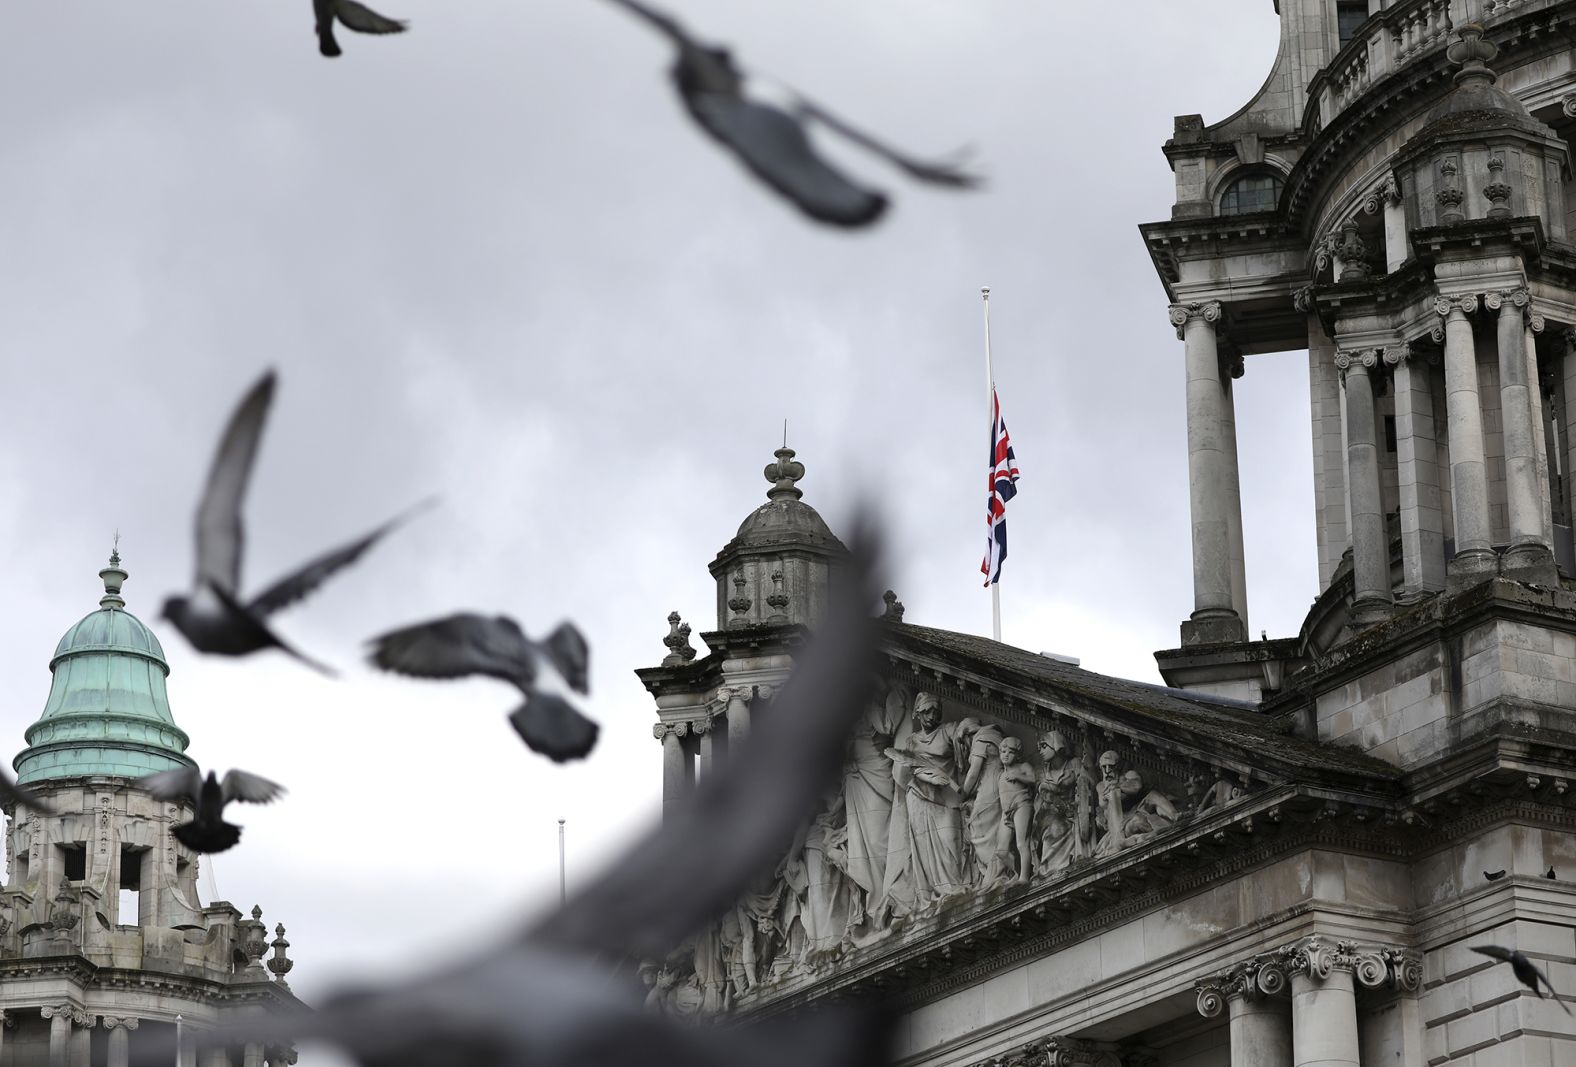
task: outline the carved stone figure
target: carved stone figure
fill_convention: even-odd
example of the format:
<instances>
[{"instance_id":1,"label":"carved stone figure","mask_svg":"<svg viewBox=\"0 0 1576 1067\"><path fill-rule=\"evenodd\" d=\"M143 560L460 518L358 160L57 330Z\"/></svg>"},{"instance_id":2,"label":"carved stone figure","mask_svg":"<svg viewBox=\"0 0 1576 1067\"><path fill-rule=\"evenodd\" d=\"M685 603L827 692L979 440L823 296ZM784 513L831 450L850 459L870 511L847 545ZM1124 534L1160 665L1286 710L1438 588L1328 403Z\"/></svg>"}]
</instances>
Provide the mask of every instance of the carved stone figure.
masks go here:
<instances>
[{"instance_id":1,"label":"carved stone figure","mask_svg":"<svg viewBox=\"0 0 1576 1067\"><path fill-rule=\"evenodd\" d=\"M1063 870L1074 860L1088 856L1089 832L1088 804L1090 777L1082 761L1071 757L1068 743L1063 733L1053 730L1040 733L1037 749L1044 764L1038 778L1035 800L1036 874L1041 877Z\"/></svg>"},{"instance_id":2,"label":"carved stone figure","mask_svg":"<svg viewBox=\"0 0 1576 1067\"><path fill-rule=\"evenodd\" d=\"M1099 765L1101 778L1097 786L1098 806L1096 812L1096 823L1104 832L1093 853L1097 857L1108 856L1123 849L1146 841L1174 825L1178 817L1177 809L1167 796L1156 790L1145 791L1142 776L1134 769L1118 775L1119 755L1114 751L1108 751L1101 754Z\"/></svg>"},{"instance_id":3,"label":"carved stone figure","mask_svg":"<svg viewBox=\"0 0 1576 1067\"><path fill-rule=\"evenodd\" d=\"M999 794L1002 819L997 865L1004 876L1014 876L1019 884L1029 882L1034 870L1034 854L1031 844L1034 796L1037 776L1031 764L1022 759L1023 747L1020 739L1008 735L1000 744Z\"/></svg>"},{"instance_id":4,"label":"carved stone figure","mask_svg":"<svg viewBox=\"0 0 1576 1067\"><path fill-rule=\"evenodd\" d=\"M883 754L895 739L904 716L905 701L900 691L892 690L880 704L871 707L854 732L844 772L843 797L846 835L845 851L847 876L854 884L851 905L850 926L882 926L890 909L884 890L888 850L888 828L891 821L894 789L892 760Z\"/></svg>"},{"instance_id":5,"label":"carved stone figure","mask_svg":"<svg viewBox=\"0 0 1576 1067\"><path fill-rule=\"evenodd\" d=\"M885 750L892 762L895 787L902 792L902 803L894 801L892 821L889 828L887 892L899 890L911 898L916 909L928 906L968 888L964 859L963 793L957 778L957 755L967 722L942 723L940 699L924 692L914 701L914 730L900 747Z\"/></svg>"},{"instance_id":6,"label":"carved stone figure","mask_svg":"<svg viewBox=\"0 0 1576 1067\"><path fill-rule=\"evenodd\" d=\"M1004 736L1001 728L993 724L983 725L973 718L964 718L959 725L959 735L968 741L968 754L965 774L961 787L965 800L967 836L973 866L964 868L967 881L976 885L991 881L998 868L997 855L1000 840L1003 809L999 792L1002 762L998 752Z\"/></svg>"}]
</instances>

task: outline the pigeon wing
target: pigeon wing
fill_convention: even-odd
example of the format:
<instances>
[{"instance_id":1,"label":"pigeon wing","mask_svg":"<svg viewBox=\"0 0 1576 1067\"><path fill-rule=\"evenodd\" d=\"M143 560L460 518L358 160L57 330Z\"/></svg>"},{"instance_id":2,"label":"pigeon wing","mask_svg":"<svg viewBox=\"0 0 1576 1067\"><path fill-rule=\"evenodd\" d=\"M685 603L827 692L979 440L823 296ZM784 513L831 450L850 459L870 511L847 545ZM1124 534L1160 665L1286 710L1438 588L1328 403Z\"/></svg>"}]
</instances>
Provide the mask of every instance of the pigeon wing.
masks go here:
<instances>
[{"instance_id":1,"label":"pigeon wing","mask_svg":"<svg viewBox=\"0 0 1576 1067\"><path fill-rule=\"evenodd\" d=\"M262 804L270 803L285 792L284 787L266 778L237 769L232 769L226 773L222 782L222 795L225 802L238 801Z\"/></svg>"},{"instance_id":2,"label":"pigeon wing","mask_svg":"<svg viewBox=\"0 0 1576 1067\"><path fill-rule=\"evenodd\" d=\"M240 513L276 383L275 373L271 369L249 390L231 416L214 457L196 516L196 586L206 581L230 590L238 589L244 537Z\"/></svg>"},{"instance_id":3,"label":"pigeon wing","mask_svg":"<svg viewBox=\"0 0 1576 1067\"><path fill-rule=\"evenodd\" d=\"M914 178L929 183L961 188L975 188L981 183L981 179L945 162L924 162L896 150L843 120L831 112L800 95L797 101L800 112L826 126L845 138L886 160Z\"/></svg>"},{"instance_id":4,"label":"pigeon wing","mask_svg":"<svg viewBox=\"0 0 1576 1067\"><path fill-rule=\"evenodd\" d=\"M1472 946L1473 951L1503 962L1511 961L1513 954L1511 950L1495 945L1487 945L1485 946Z\"/></svg>"},{"instance_id":5,"label":"pigeon wing","mask_svg":"<svg viewBox=\"0 0 1576 1067\"><path fill-rule=\"evenodd\" d=\"M461 613L386 633L371 640L370 662L385 671L427 678L457 678L474 674L488 675L528 687L534 679L535 670L530 645L517 624L505 615L491 618L471 613Z\"/></svg>"},{"instance_id":6,"label":"pigeon wing","mask_svg":"<svg viewBox=\"0 0 1576 1067\"><path fill-rule=\"evenodd\" d=\"M586 757L595 744L600 727L579 712L566 700L556 694L536 693L510 716L510 722L529 747L559 763Z\"/></svg>"},{"instance_id":7,"label":"pigeon wing","mask_svg":"<svg viewBox=\"0 0 1576 1067\"><path fill-rule=\"evenodd\" d=\"M369 34L389 34L403 32L407 29L407 22L386 17L379 14L355 0L334 0L334 13L340 23L354 32Z\"/></svg>"},{"instance_id":8,"label":"pigeon wing","mask_svg":"<svg viewBox=\"0 0 1576 1067\"><path fill-rule=\"evenodd\" d=\"M878 662L876 624L867 612L883 587L875 579L875 538L861 522L843 583L797 666L748 740L730 752L730 759L666 815L658 828L584 891L527 931L527 936L550 947L658 959L731 906L754 879L778 862L798 829L840 771L846 740L871 697Z\"/></svg>"},{"instance_id":9,"label":"pigeon wing","mask_svg":"<svg viewBox=\"0 0 1576 1067\"><path fill-rule=\"evenodd\" d=\"M558 626L540 646L542 652L575 693L588 694L589 645L585 638L576 626L569 622L564 622Z\"/></svg>"},{"instance_id":10,"label":"pigeon wing","mask_svg":"<svg viewBox=\"0 0 1576 1067\"><path fill-rule=\"evenodd\" d=\"M379 540L421 510L431 505L434 501L428 500L397 516L355 541L325 553L278 581L258 595L247 606L248 612L259 618L263 618L309 595L334 573L353 563Z\"/></svg>"},{"instance_id":11,"label":"pigeon wing","mask_svg":"<svg viewBox=\"0 0 1576 1067\"><path fill-rule=\"evenodd\" d=\"M706 131L732 151L755 176L795 204L807 216L829 224L852 228L868 225L880 217L888 204L884 194L858 185L818 156L799 120L776 108L733 95L717 93L694 93L684 97L689 110Z\"/></svg>"},{"instance_id":12,"label":"pigeon wing","mask_svg":"<svg viewBox=\"0 0 1576 1067\"><path fill-rule=\"evenodd\" d=\"M201 772L197 768L185 767L158 773L138 779L136 784L142 789L158 799L171 801L188 800L196 805L200 793L202 782Z\"/></svg>"},{"instance_id":13,"label":"pigeon wing","mask_svg":"<svg viewBox=\"0 0 1576 1067\"><path fill-rule=\"evenodd\" d=\"M9 805L22 804L45 815L53 815L58 814L55 808L30 790L16 783L2 771L0 771L0 800Z\"/></svg>"},{"instance_id":14,"label":"pigeon wing","mask_svg":"<svg viewBox=\"0 0 1576 1067\"><path fill-rule=\"evenodd\" d=\"M694 46L695 42L674 18L638 0L608 0L612 3L632 13L652 26L680 47Z\"/></svg>"}]
</instances>

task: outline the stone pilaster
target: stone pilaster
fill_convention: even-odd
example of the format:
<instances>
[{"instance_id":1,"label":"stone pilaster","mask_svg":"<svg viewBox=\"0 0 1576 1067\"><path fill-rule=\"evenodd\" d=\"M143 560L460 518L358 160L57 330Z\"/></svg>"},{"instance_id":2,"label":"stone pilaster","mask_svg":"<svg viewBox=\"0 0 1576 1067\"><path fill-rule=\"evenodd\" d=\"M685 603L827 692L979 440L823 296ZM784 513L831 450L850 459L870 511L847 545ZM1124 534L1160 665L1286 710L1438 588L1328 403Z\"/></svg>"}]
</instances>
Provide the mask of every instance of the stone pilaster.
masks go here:
<instances>
[{"instance_id":1,"label":"stone pilaster","mask_svg":"<svg viewBox=\"0 0 1576 1067\"><path fill-rule=\"evenodd\" d=\"M1206 1017L1216 1017L1224 1010L1229 1011L1230 1067L1291 1067L1293 1050L1291 1008L1284 996L1289 982L1282 961L1273 953L1258 955L1219 974L1198 982L1198 1011Z\"/></svg>"},{"instance_id":2,"label":"stone pilaster","mask_svg":"<svg viewBox=\"0 0 1576 1067\"><path fill-rule=\"evenodd\" d=\"M138 1029L139 1019L133 1018L103 1016L101 1022L108 1034L107 1049L107 1067L129 1067L129 1031Z\"/></svg>"},{"instance_id":3,"label":"stone pilaster","mask_svg":"<svg viewBox=\"0 0 1576 1067\"><path fill-rule=\"evenodd\" d=\"M653 726L653 736L663 743L663 802L666 810L687 796L694 783L694 768L684 741L688 728L688 723L658 723Z\"/></svg>"},{"instance_id":4,"label":"stone pilaster","mask_svg":"<svg viewBox=\"0 0 1576 1067\"><path fill-rule=\"evenodd\" d=\"M1537 436L1542 431L1534 417L1532 392L1536 387L1536 380L1529 380L1525 317L1531 301L1525 287L1488 293L1484 301L1486 308L1498 311L1497 340L1509 542L1501 570L1520 579L1555 584L1551 547L1545 533L1544 493L1539 482Z\"/></svg>"},{"instance_id":5,"label":"stone pilaster","mask_svg":"<svg viewBox=\"0 0 1576 1067\"><path fill-rule=\"evenodd\" d=\"M264 1046L259 1042L250 1042L243 1047L243 1060L242 1067L265 1067Z\"/></svg>"},{"instance_id":6,"label":"stone pilaster","mask_svg":"<svg viewBox=\"0 0 1576 1067\"><path fill-rule=\"evenodd\" d=\"M209 1047L201 1050L198 1059L198 1067L233 1067L227 1049L220 1047Z\"/></svg>"},{"instance_id":7,"label":"stone pilaster","mask_svg":"<svg viewBox=\"0 0 1576 1067\"><path fill-rule=\"evenodd\" d=\"M1438 467L1438 454L1430 360L1404 344L1386 347L1383 360L1393 368L1400 523L1403 548L1403 579L1398 599L1409 601L1445 589L1444 530Z\"/></svg>"},{"instance_id":8,"label":"stone pilaster","mask_svg":"<svg viewBox=\"0 0 1576 1067\"><path fill-rule=\"evenodd\" d=\"M1477 310L1476 296L1438 297L1435 311L1444 318L1444 356L1452 506L1454 519L1455 552L1447 567L1448 577L1461 587L1497 572L1497 560L1492 544L1488 505L1484 442L1473 327L1467 316Z\"/></svg>"},{"instance_id":9,"label":"stone pilaster","mask_svg":"<svg viewBox=\"0 0 1576 1067\"><path fill-rule=\"evenodd\" d=\"M1229 380L1222 372L1215 324L1221 319L1220 303L1211 302L1171 305L1169 316L1185 344L1187 427L1195 604L1190 619L1181 626L1183 646L1246 640L1246 624L1235 606L1233 528L1240 530L1241 512L1236 465L1236 447Z\"/></svg>"},{"instance_id":10,"label":"stone pilaster","mask_svg":"<svg viewBox=\"0 0 1576 1067\"><path fill-rule=\"evenodd\" d=\"M1358 625L1370 625L1386 616L1392 603L1389 576L1389 556L1381 494L1374 392L1370 371L1378 365L1380 350L1371 347L1337 353L1336 364L1342 372L1346 398L1347 440L1354 585L1353 618Z\"/></svg>"}]
</instances>

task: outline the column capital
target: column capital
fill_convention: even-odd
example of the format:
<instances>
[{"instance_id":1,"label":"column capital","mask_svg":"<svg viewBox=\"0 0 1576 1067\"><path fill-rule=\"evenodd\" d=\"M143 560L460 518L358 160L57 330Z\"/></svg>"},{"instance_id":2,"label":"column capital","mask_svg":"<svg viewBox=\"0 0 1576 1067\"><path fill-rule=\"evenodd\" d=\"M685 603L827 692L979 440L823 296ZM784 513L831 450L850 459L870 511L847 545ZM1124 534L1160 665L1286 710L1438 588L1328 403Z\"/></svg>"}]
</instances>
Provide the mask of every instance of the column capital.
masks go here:
<instances>
[{"instance_id":1,"label":"column capital","mask_svg":"<svg viewBox=\"0 0 1576 1067\"><path fill-rule=\"evenodd\" d=\"M1170 305L1168 313L1171 324L1180 328L1192 319L1200 319L1205 322L1213 324L1221 318L1222 306L1219 301L1210 300L1201 302L1175 303Z\"/></svg>"},{"instance_id":2,"label":"column capital","mask_svg":"<svg viewBox=\"0 0 1576 1067\"><path fill-rule=\"evenodd\" d=\"M1332 940L1321 935L1310 935L1278 950L1287 974L1304 975L1315 981L1324 981L1337 969L1351 972L1357 984L1366 988L1388 987L1414 993L1421 985L1422 971L1420 954L1408 949L1342 940Z\"/></svg>"},{"instance_id":3,"label":"column capital","mask_svg":"<svg viewBox=\"0 0 1576 1067\"><path fill-rule=\"evenodd\" d=\"M140 1020L133 1017L120 1017L102 1016L101 1025L105 1030L112 1031L118 1028L122 1028L129 1031L138 1029Z\"/></svg>"},{"instance_id":4,"label":"column capital","mask_svg":"<svg viewBox=\"0 0 1576 1067\"><path fill-rule=\"evenodd\" d=\"M654 738L660 741L664 741L670 736L681 738L686 734L689 724L683 721L672 723L659 722L653 725L652 730Z\"/></svg>"},{"instance_id":5,"label":"column capital","mask_svg":"<svg viewBox=\"0 0 1576 1067\"><path fill-rule=\"evenodd\" d=\"M1527 308L1530 303L1530 296L1528 290L1523 286L1503 290L1491 291L1484 295L1484 306L1490 310L1512 310L1518 308Z\"/></svg>"},{"instance_id":6,"label":"column capital","mask_svg":"<svg viewBox=\"0 0 1576 1067\"><path fill-rule=\"evenodd\" d=\"M769 702L774 695L775 691L774 686L767 684L763 684L755 687L755 699L764 702Z\"/></svg>"},{"instance_id":7,"label":"column capital","mask_svg":"<svg viewBox=\"0 0 1576 1067\"><path fill-rule=\"evenodd\" d=\"M1197 996L1196 1006L1200 1014L1207 1018L1218 1016L1225 1008L1228 1001L1236 998L1253 999L1278 996L1288 990L1288 975L1279 950L1256 954L1248 959L1196 982Z\"/></svg>"},{"instance_id":8,"label":"column capital","mask_svg":"<svg viewBox=\"0 0 1576 1067\"><path fill-rule=\"evenodd\" d=\"M1033 1040L1005 1054L976 1063L970 1067L1121 1067L1122 1060L1116 1052L1090 1041L1055 1036Z\"/></svg>"},{"instance_id":9,"label":"column capital","mask_svg":"<svg viewBox=\"0 0 1576 1067\"><path fill-rule=\"evenodd\" d=\"M713 715L709 713L701 717L688 721L689 732L697 737L707 735L710 731L714 721Z\"/></svg>"},{"instance_id":10,"label":"column capital","mask_svg":"<svg viewBox=\"0 0 1576 1067\"><path fill-rule=\"evenodd\" d=\"M1376 214L1382 206L1400 203L1402 199L1401 189L1393 173L1386 175L1364 200L1360 209L1367 214Z\"/></svg>"},{"instance_id":11,"label":"column capital","mask_svg":"<svg viewBox=\"0 0 1576 1067\"><path fill-rule=\"evenodd\" d=\"M1447 317L1453 312L1458 311L1465 315L1470 315L1477 310L1478 302L1475 294L1467 294L1458 296L1437 296L1434 306L1436 313L1442 317Z\"/></svg>"},{"instance_id":12,"label":"column capital","mask_svg":"<svg viewBox=\"0 0 1576 1067\"><path fill-rule=\"evenodd\" d=\"M39 1010L43 1019L50 1019L61 1017L69 1019L74 1011L78 1011L69 1003L42 1006Z\"/></svg>"},{"instance_id":13,"label":"column capital","mask_svg":"<svg viewBox=\"0 0 1576 1067\"><path fill-rule=\"evenodd\" d=\"M1384 350L1377 347L1362 347L1360 348L1339 350L1335 353L1334 360L1336 367L1344 371L1354 365L1358 365L1364 368L1372 368L1377 365Z\"/></svg>"}]
</instances>

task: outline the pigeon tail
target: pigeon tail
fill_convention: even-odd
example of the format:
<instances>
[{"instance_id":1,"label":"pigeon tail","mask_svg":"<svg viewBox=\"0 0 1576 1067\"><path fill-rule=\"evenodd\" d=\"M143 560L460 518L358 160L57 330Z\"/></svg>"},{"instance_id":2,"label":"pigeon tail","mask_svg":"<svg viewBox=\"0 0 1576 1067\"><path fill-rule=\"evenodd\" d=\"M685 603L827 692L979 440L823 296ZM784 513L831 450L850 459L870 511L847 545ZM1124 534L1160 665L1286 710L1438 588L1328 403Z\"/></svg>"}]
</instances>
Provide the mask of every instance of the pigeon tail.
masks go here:
<instances>
[{"instance_id":1,"label":"pigeon tail","mask_svg":"<svg viewBox=\"0 0 1576 1067\"><path fill-rule=\"evenodd\" d=\"M172 831L177 840L193 851L202 854L211 854L225 851L237 844L241 836L241 827L222 821L215 825L205 826L196 822L185 823L175 827Z\"/></svg>"},{"instance_id":2,"label":"pigeon tail","mask_svg":"<svg viewBox=\"0 0 1576 1067\"><path fill-rule=\"evenodd\" d=\"M596 743L599 727L562 698L552 694L537 694L527 698L526 702L509 715L509 721L519 735L531 749L557 762L583 758L590 752Z\"/></svg>"}]
</instances>

